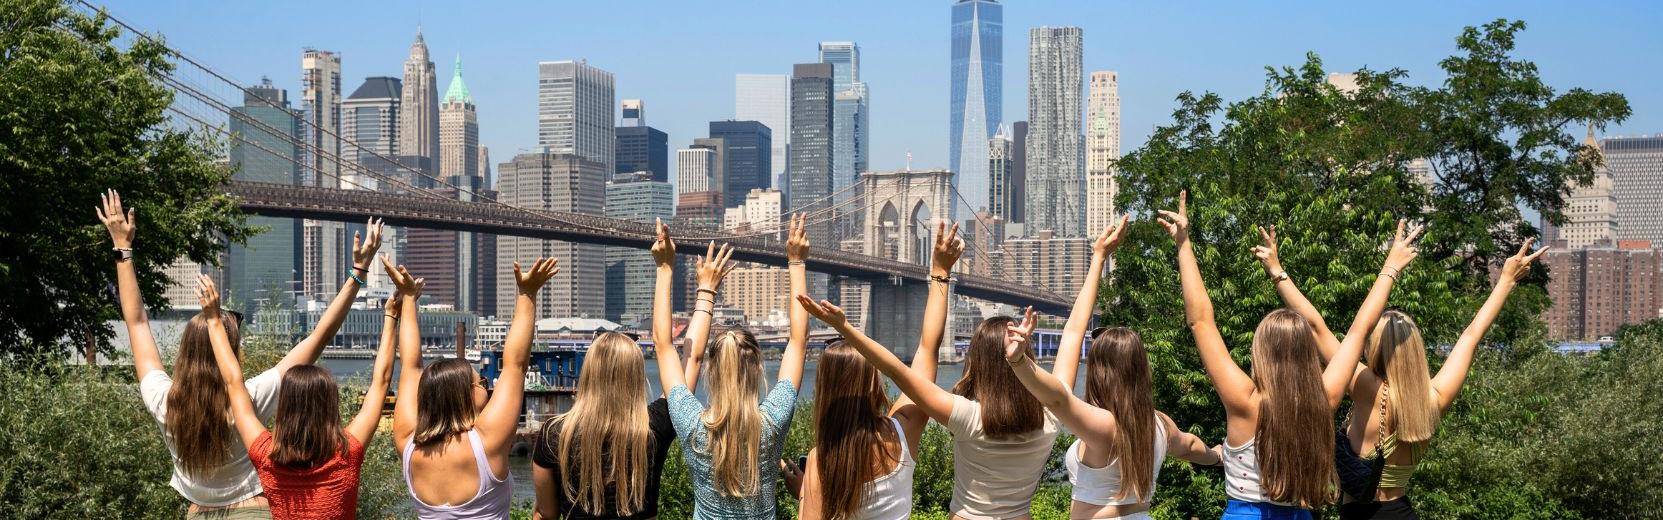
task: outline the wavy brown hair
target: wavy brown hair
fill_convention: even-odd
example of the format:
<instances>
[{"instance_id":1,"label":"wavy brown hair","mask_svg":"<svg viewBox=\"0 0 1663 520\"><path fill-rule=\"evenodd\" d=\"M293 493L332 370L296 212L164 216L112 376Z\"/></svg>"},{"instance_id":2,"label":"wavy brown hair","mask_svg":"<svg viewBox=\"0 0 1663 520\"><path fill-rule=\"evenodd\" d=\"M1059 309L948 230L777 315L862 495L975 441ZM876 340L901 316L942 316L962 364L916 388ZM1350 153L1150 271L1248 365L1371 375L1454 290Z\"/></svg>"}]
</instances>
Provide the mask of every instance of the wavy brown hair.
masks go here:
<instances>
[{"instance_id":1,"label":"wavy brown hair","mask_svg":"<svg viewBox=\"0 0 1663 520\"><path fill-rule=\"evenodd\" d=\"M348 443L341 425L338 386L326 369L312 365L297 365L286 370L278 394L277 407L272 435L272 446L269 457L273 463L291 468L301 469L314 467L327 461L338 454L345 456L348 450Z\"/></svg>"},{"instance_id":2,"label":"wavy brown hair","mask_svg":"<svg viewBox=\"0 0 1663 520\"><path fill-rule=\"evenodd\" d=\"M709 360L704 369L710 382L709 399L710 405L701 418L707 429L715 488L724 496L741 497L756 495L760 489L759 465L761 434L765 419L759 408L763 381L760 345L751 333L741 328L731 328L718 335L710 346Z\"/></svg>"},{"instance_id":3,"label":"wavy brown hair","mask_svg":"<svg viewBox=\"0 0 1663 520\"><path fill-rule=\"evenodd\" d=\"M633 515L645 507L646 500L657 498L646 496L649 459L653 441L647 410L644 356L637 342L620 333L606 332L595 339L588 350L578 379L575 401L570 411L545 422L544 430L558 429L558 444L549 446L556 454L562 478L563 493L577 510L593 514L611 512L621 516ZM616 499L615 511L610 511L606 493L610 488L614 491Z\"/></svg>"},{"instance_id":4,"label":"wavy brown hair","mask_svg":"<svg viewBox=\"0 0 1663 520\"><path fill-rule=\"evenodd\" d=\"M815 445L823 516L832 520L842 520L855 515L865 499L865 485L886 473L885 469L899 463L899 458L889 456L884 440L897 438L886 413L890 404L884 383L877 369L852 347L838 340L827 347L819 359L814 402Z\"/></svg>"},{"instance_id":5,"label":"wavy brown hair","mask_svg":"<svg viewBox=\"0 0 1663 520\"><path fill-rule=\"evenodd\" d=\"M1042 405L1022 384L1010 367L1004 355L1004 343L1008 325L1015 323L1012 318L1002 316L985 319L979 324L966 352L964 376L951 388L951 393L966 397L980 404L983 431L989 438L1002 439L1039 430L1044 427L1044 413ZM1030 349L1024 353L1031 359L1035 356Z\"/></svg>"},{"instance_id":6,"label":"wavy brown hair","mask_svg":"<svg viewBox=\"0 0 1663 520\"><path fill-rule=\"evenodd\" d=\"M1152 390L1152 377L1143 343L1137 332L1125 327L1113 327L1093 337L1086 359L1085 402L1113 414L1116 431L1110 460L1119 460L1122 483L1119 493L1113 498L1119 500L1133 495L1141 502L1150 499L1154 476L1154 447L1156 431L1156 421Z\"/></svg>"},{"instance_id":7,"label":"wavy brown hair","mask_svg":"<svg viewBox=\"0 0 1663 520\"><path fill-rule=\"evenodd\" d=\"M199 475L229 461L231 448L241 442L230 425L229 398L210 343L208 321L199 313L189 321L183 331L172 376L174 382L167 394L165 428L171 438L181 468L186 474ZM238 352L240 343L239 329L235 320L220 320L226 328L234 354Z\"/></svg>"},{"instance_id":8,"label":"wavy brown hair","mask_svg":"<svg viewBox=\"0 0 1663 520\"><path fill-rule=\"evenodd\" d=\"M1294 311L1284 308L1270 312L1257 326L1252 343L1252 379L1261 396L1256 430L1257 458L1264 495L1272 501L1293 504L1300 508L1313 509L1333 501L1337 477L1333 460L1334 447L1333 416L1321 378L1323 370L1311 325Z\"/></svg>"},{"instance_id":9,"label":"wavy brown hair","mask_svg":"<svg viewBox=\"0 0 1663 520\"><path fill-rule=\"evenodd\" d=\"M462 434L472 428L477 413L472 398L477 376L473 367L466 359L455 358L438 361L424 368L421 372L417 390L417 423L412 442L419 448L429 448Z\"/></svg>"}]
</instances>

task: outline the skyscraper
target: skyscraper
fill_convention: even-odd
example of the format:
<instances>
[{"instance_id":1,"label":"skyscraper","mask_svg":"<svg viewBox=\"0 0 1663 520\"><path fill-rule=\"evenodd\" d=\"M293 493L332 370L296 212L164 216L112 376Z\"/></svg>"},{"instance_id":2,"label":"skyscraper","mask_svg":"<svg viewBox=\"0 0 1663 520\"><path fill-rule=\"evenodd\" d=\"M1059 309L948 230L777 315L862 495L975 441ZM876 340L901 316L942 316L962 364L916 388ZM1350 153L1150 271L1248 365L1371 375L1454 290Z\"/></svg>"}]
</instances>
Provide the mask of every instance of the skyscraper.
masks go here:
<instances>
[{"instance_id":1,"label":"skyscraper","mask_svg":"<svg viewBox=\"0 0 1663 520\"><path fill-rule=\"evenodd\" d=\"M668 139L666 133L650 126L620 126L616 128L615 165L614 173L623 174L643 171L650 172L656 181L667 182L669 173L668 160Z\"/></svg>"},{"instance_id":2,"label":"skyscraper","mask_svg":"<svg viewBox=\"0 0 1663 520\"><path fill-rule=\"evenodd\" d=\"M370 77L342 102L342 135L347 144L343 148L343 155L360 164L366 163L374 156L390 157L402 154L400 131L403 126L399 120L402 110L402 85L397 77ZM341 174L343 189L379 190L381 186L378 180L367 175L358 168L348 166Z\"/></svg>"},{"instance_id":3,"label":"skyscraper","mask_svg":"<svg viewBox=\"0 0 1663 520\"><path fill-rule=\"evenodd\" d=\"M1001 131L991 138L988 144L989 199L985 203L989 215L1008 222L1010 218L1012 196L1011 192L1012 184L1011 180L1013 157L1012 140Z\"/></svg>"},{"instance_id":4,"label":"skyscraper","mask_svg":"<svg viewBox=\"0 0 1663 520\"><path fill-rule=\"evenodd\" d=\"M606 253L606 318L630 326L650 317L653 298L655 264L649 251L611 246ZM674 214L675 195L669 182L656 180L649 174L634 172L614 175L606 185L605 213L607 217L651 224L657 218L669 222Z\"/></svg>"},{"instance_id":5,"label":"skyscraper","mask_svg":"<svg viewBox=\"0 0 1663 520\"><path fill-rule=\"evenodd\" d=\"M308 49L302 53L302 107L306 120L304 126L306 145L303 150L305 157L302 181L305 185L332 188L340 187L341 162L352 158L342 158L341 135L341 57L334 52ZM305 295L324 295L332 293L339 282L345 279L345 254L341 244L348 239L343 224L326 221L303 220L303 290Z\"/></svg>"},{"instance_id":6,"label":"skyscraper","mask_svg":"<svg viewBox=\"0 0 1663 520\"><path fill-rule=\"evenodd\" d=\"M1117 192L1114 163L1120 156L1120 100L1118 96L1118 74L1113 71L1094 71L1090 77L1090 87L1087 110L1086 161L1087 174L1086 181L1087 196L1085 236L1093 236L1103 230L1119 216L1113 203Z\"/></svg>"},{"instance_id":7,"label":"skyscraper","mask_svg":"<svg viewBox=\"0 0 1663 520\"><path fill-rule=\"evenodd\" d=\"M1616 205L1617 235L1620 240L1644 240L1663 245L1663 135L1641 137L1604 139L1602 149L1612 180L1612 193Z\"/></svg>"},{"instance_id":8,"label":"skyscraper","mask_svg":"<svg viewBox=\"0 0 1663 520\"><path fill-rule=\"evenodd\" d=\"M602 317L605 312L605 289L595 286L597 281L605 280L605 254L603 246L519 237L500 236L497 240L497 263L505 268L496 270L497 306L499 310L513 309L516 296L516 284L510 267L514 261L526 268L539 257L554 257L559 259L560 272L548 282L537 300L536 318ZM521 154L499 165L499 200L509 205L533 210L571 212L595 215L603 214L605 183L611 172L609 165L572 154L546 152ZM611 104L606 103L608 115Z\"/></svg>"},{"instance_id":9,"label":"skyscraper","mask_svg":"<svg viewBox=\"0 0 1663 520\"><path fill-rule=\"evenodd\" d=\"M440 107L439 118L439 151L438 160L440 177L477 176L480 169L479 144L477 112L469 91L463 79L463 67L458 55L455 64L454 73Z\"/></svg>"},{"instance_id":10,"label":"skyscraper","mask_svg":"<svg viewBox=\"0 0 1663 520\"><path fill-rule=\"evenodd\" d=\"M1572 185L1570 194L1566 199L1562 210L1567 222L1549 239L1565 241L1565 247L1577 249L1604 242L1610 242L1616 238L1618 226L1612 179L1608 169L1603 165L1596 169L1593 182L1587 186ZM1584 144L1592 148L1592 153L1599 154L1599 144L1595 139L1591 127Z\"/></svg>"},{"instance_id":11,"label":"skyscraper","mask_svg":"<svg viewBox=\"0 0 1663 520\"><path fill-rule=\"evenodd\" d=\"M638 99L624 99L621 105L622 119L620 127L636 127L647 126L644 110L644 104L642 100Z\"/></svg>"},{"instance_id":12,"label":"skyscraper","mask_svg":"<svg viewBox=\"0 0 1663 520\"><path fill-rule=\"evenodd\" d=\"M956 0L951 8L951 40L949 169L955 173L954 181L962 197L976 205L988 199L987 145L1002 123L1003 40L1002 35L1002 5L996 0Z\"/></svg>"},{"instance_id":13,"label":"skyscraper","mask_svg":"<svg viewBox=\"0 0 1663 520\"><path fill-rule=\"evenodd\" d=\"M721 208L726 196L721 195L727 182L727 144L724 139L712 137L704 138L695 138L690 148L710 150L714 153L709 183L706 190L717 194L716 203Z\"/></svg>"},{"instance_id":14,"label":"skyscraper","mask_svg":"<svg viewBox=\"0 0 1663 520\"><path fill-rule=\"evenodd\" d=\"M714 121L709 123L709 137L724 141L724 177L721 189L724 194L724 207L731 208L744 204L748 192L754 189L767 189L771 183L768 167L771 163L772 143L772 130L764 124L756 121Z\"/></svg>"},{"instance_id":15,"label":"skyscraper","mask_svg":"<svg viewBox=\"0 0 1663 520\"><path fill-rule=\"evenodd\" d=\"M1030 30L1029 61L1029 114L1030 134L1027 140L1026 170L1028 185L1025 232L1028 237L1049 229L1059 238L1084 236L1086 201L1084 185L1083 151L1081 147L1082 31L1076 27L1038 27Z\"/></svg>"},{"instance_id":16,"label":"skyscraper","mask_svg":"<svg viewBox=\"0 0 1663 520\"><path fill-rule=\"evenodd\" d=\"M708 148L689 148L678 150L676 189L677 194L715 191L712 186L715 181L714 174L717 167L715 158L716 154L715 150Z\"/></svg>"},{"instance_id":17,"label":"skyscraper","mask_svg":"<svg viewBox=\"0 0 1663 520\"><path fill-rule=\"evenodd\" d=\"M866 84L860 81L860 48L855 42L822 42L819 47L820 62L832 65L833 75L833 131L832 190L836 194L833 203L840 203L852 196L852 192L843 190L852 184L860 173L867 170L868 130L868 89Z\"/></svg>"},{"instance_id":18,"label":"skyscraper","mask_svg":"<svg viewBox=\"0 0 1663 520\"><path fill-rule=\"evenodd\" d=\"M229 130L240 137L230 142L229 157L236 180L295 185L301 183L302 135L300 113L290 108L286 91L273 87L270 80L263 80L262 84L246 88L243 105L232 109ZM231 244L227 247L223 285L231 308L251 313L264 304L293 305L288 292L297 289L295 283L301 281L303 228L300 219L248 216L248 225L268 228L264 232L248 238L246 244Z\"/></svg>"},{"instance_id":19,"label":"skyscraper","mask_svg":"<svg viewBox=\"0 0 1663 520\"><path fill-rule=\"evenodd\" d=\"M769 173L771 177L786 173L788 166L788 145L790 137L789 117L790 81L788 76L767 74L738 74L735 78L735 107L734 120L745 121L758 121L769 128L772 136Z\"/></svg>"},{"instance_id":20,"label":"skyscraper","mask_svg":"<svg viewBox=\"0 0 1663 520\"><path fill-rule=\"evenodd\" d=\"M495 256L494 242L484 243L489 235L436 229L412 228L406 230L406 262L414 270L425 273L428 283L424 293L435 303L452 305L455 309L485 313L484 308L495 306L494 288L495 266L486 260ZM480 165L477 116L471 96L462 77L462 65L458 56L452 78L440 105L440 149L439 174L446 184L437 191L462 200L480 200L481 196L493 196L486 190L483 178L479 177Z\"/></svg>"},{"instance_id":21,"label":"skyscraper","mask_svg":"<svg viewBox=\"0 0 1663 520\"><path fill-rule=\"evenodd\" d=\"M1026 166L1028 125L1028 121L1017 121L1012 124L1011 174L1009 178L1010 212L1007 222L1014 223L1020 223L1025 222L1027 183Z\"/></svg>"},{"instance_id":22,"label":"skyscraper","mask_svg":"<svg viewBox=\"0 0 1663 520\"><path fill-rule=\"evenodd\" d=\"M403 84L399 120L400 127L399 148L402 154L426 157L438 164L440 152L440 110L435 68L422 35L419 29L403 70Z\"/></svg>"},{"instance_id":23,"label":"skyscraper","mask_svg":"<svg viewBox=\"0 0 1663 520\"><path fill-rule=\"evenodd\" d=\"M584 60L539 62L538 109L538 145L548 152L571 154L606 165L608 174L614 171L615 152L614 97L614 80L611 73L589 65Z\"/></svg>"},{"instance_id":24,"label":"skyscraper","mask_svg":"<svg viewBox=\"0 0 1663 520\"><path fill-rule=\"evenodd\" d=\"M789 165L789 211L798 212L815 210L829 206L831 202L828 198L832 194L833 116L833 65L824 63L795 65L791 86L791 159ZM832 244L831 226L828 222L809 225L808 235L812 243Z\"/></svg>"}]
</instances>

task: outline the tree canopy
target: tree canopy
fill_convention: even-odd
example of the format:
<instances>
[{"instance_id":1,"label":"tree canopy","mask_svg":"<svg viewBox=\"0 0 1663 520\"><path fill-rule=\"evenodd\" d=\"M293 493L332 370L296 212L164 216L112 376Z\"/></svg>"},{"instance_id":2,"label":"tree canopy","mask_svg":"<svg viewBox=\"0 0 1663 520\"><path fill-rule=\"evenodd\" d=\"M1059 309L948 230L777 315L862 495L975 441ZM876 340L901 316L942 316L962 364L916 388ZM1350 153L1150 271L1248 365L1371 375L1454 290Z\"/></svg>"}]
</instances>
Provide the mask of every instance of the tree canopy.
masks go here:
<instances>
[{"instance_id":1,"label":"tree canopy","mask_svg":"<svg viewBox=\"0 0 1663 520\"><path fill-rule=\"evenodd\" d=\"M0 354L16 359L38 361L55 358L84 341L96 341L106 352L112 332L105 322L120 319L111 288L114 279L108 234L99 226L93 210L103 189L117 189L136 211L140 233L134 247L140 286L154 311L166 305L159 297L169 282L162 271L178 257L215 265L226 241L242 241L251 233L232 199L220 188L230 177L229 169L216 163L221 147L203 133L171 126L166 111L174 98L155 78L172 70L166 50L157 41L133 37L124 50L116 45L121 33L100 16L86 16L55 0L0 0L0 12L8 13L0 24L0 192L8 196L0 208Z\"/></svg>"}]
</instances>

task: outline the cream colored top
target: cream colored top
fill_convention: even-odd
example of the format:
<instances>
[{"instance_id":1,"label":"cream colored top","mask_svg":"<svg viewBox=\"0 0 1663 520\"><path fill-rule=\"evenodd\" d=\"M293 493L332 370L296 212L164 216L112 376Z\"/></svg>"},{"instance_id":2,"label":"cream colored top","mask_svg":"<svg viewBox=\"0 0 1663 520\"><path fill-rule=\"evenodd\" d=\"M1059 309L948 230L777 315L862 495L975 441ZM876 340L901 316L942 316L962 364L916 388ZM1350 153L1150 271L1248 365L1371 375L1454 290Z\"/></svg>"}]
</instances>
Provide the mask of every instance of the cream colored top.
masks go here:
<instances>
[{"instance_id":1,"label":"cream colored top","mask_svg":"<svg viewBox=\"0 0 1663 520\"><path fill-rule=\"evenodd\" d=\"M988 438L982 431L981 404L961 396L955 396L948 426L954 441L954 485L951 506L953 514L972 520L989 520L1011 518L1028 514L1032 499L1060 428L1058 419L1049 411L1045 411L1043 427L1039 430L1003 439Z\"/></svg>"}]
</instances>

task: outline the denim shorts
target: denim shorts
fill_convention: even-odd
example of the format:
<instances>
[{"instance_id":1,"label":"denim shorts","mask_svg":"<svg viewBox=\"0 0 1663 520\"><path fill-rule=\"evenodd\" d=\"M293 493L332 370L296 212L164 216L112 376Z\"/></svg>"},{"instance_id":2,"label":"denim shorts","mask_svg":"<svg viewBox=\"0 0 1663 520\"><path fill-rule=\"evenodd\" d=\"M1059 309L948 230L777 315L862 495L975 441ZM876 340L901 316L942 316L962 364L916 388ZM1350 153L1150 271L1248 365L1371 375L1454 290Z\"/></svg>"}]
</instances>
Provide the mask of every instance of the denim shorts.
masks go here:
<instances>
[{"instance_id":1,"label":"denim shorts","mask_svg":"<svg viewBox=\"0 0 1663 520\"><path fill-rule=\"evenodd\" d=\"M1313 520L1312 512L1297 507L1258 502L1247 502L1234 499L1230 499L1220 520Z\"/></svg>"}]
</instances>

